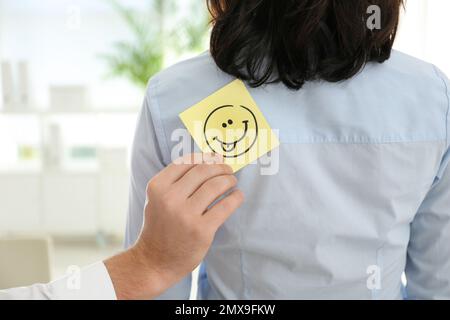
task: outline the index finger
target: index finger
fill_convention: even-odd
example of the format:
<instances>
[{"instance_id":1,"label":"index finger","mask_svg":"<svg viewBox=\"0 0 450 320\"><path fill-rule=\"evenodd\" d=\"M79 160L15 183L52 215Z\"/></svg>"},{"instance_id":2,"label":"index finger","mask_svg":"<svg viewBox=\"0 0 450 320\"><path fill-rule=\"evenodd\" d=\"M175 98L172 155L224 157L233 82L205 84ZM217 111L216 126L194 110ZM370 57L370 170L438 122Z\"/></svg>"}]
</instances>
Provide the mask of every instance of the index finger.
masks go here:
<instances>
[{"instance_id":1,"label":"index finger","mask_svg":"<svg viewBox=\"0 0 450 320\"><path fill-rule=\"evenodd\" d=\"M215 154L194 153L185 155L175 160L168 166L163 170L162 170L158 176L164 184L169 185L173 184L183 177L184 175L197 165L205 163L219 163L223 162L223 158Z\"/></svg>"}]
</instances>

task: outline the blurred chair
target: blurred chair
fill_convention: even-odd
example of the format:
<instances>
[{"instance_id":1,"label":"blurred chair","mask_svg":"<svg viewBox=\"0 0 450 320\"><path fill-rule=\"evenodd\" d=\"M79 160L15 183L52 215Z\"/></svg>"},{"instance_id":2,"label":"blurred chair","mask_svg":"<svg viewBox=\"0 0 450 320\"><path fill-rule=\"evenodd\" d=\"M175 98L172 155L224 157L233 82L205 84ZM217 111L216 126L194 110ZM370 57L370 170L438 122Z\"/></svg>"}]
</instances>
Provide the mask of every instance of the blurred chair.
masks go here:
<instances>
[{"instance_id":1,"label":"blurred chair","mask_svg":"<svg viewBox=\"0 0 450 320\"><path fill-rule=\"evenodd\" d=\"M51 280L50 251L52 245L50 237L44 236L16 237L4 237L0 236L0 289L12 288L13 287L27 286L36 283L46 283Z\"/></svg>"}]
</instances>

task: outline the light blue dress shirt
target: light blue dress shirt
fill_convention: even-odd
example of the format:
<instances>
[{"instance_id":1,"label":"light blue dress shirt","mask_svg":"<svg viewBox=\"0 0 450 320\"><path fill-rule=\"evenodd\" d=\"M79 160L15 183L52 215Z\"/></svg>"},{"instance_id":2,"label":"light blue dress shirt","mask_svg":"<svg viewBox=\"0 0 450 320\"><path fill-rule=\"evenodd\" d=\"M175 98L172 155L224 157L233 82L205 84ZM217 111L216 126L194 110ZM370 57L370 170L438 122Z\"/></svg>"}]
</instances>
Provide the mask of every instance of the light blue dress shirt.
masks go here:
<instances>
[{"instance_id":1,"label":"light blue dress shirt","mask_svg":"<svg viewBox=\"0 0 450 320\"><path fill-rule=\"evenodd\" d=\"M207 299L401 299L405 291L409 298L450 298L450 223L449 80L434 66L398 52L393 52L392 58L383 64L370 63L352 79L338 83L309 82L299 91L293 91L278 83L248 89L273 129L279 129L278 169L275 174L263 176L260 163L249 166L238 172L239 187L246 195L246 202L219 231L203 265L199 286L199 298ZM131 190L126 238L126 247L136 242L142 226L147 182L172 161L172 154L178 143L173 133L184 127L177 115L235 79L217 69L211 56L207 53L169 68L151 79L136 132L132 160ZM184 299L189 297L191 278L187 278L160 298ZM401 277L405 271L409 285L403 290Z\"/></svg>"}]
</instances>

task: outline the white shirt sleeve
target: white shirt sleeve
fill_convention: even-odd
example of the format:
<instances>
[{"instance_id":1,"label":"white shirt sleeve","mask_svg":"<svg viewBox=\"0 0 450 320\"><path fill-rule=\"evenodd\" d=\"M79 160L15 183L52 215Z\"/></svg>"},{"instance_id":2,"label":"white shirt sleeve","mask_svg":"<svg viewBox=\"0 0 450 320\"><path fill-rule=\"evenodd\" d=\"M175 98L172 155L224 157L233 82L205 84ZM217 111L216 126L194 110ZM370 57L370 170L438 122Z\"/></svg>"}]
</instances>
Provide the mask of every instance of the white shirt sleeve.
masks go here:
<instances>
[{"instance_id":1,"label":"white shirt sleeve","mask_svg":"<svg viewBox=\"0 0 450 320\"><path fill-rule=\"evenodd\" d=\"M0 291L0 300L115 300L116 296L112 281L104 264L100 262L83 269L79 272L70 275L55 281L48 284L38 284L27 287L16 288L3 291Z\"/></svg>"}]
</instances>

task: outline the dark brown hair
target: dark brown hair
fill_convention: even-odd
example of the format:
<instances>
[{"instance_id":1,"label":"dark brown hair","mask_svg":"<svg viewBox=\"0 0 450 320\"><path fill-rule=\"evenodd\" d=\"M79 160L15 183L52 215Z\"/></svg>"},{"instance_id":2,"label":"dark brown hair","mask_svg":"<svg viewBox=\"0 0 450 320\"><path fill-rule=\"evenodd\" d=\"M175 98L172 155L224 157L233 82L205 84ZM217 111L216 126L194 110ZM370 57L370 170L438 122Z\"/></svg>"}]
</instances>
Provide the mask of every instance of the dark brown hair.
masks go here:
<instances>
[{"instance_id":1,"label":"dark brown hair","mask_svg":"<svg viewBox=\"0 0 450 320\"><path fill-rule=\"evenodd\" d=\"M207 0L208 7L212 15L213 28L211 37L210 50L215 62L221 70L238 78L248 81L254 87L273 82L282 82L289 88L300 89L306 81L321 79L332 82L336 82L351 78L356 74L370 61L382 63L390 57L399 22L399 15L404 0ZM367 21L371 15L367 9L373 5L377 5L381 14L381 28L375 29L367 27Z\"/></svg>"}]
</instances>

